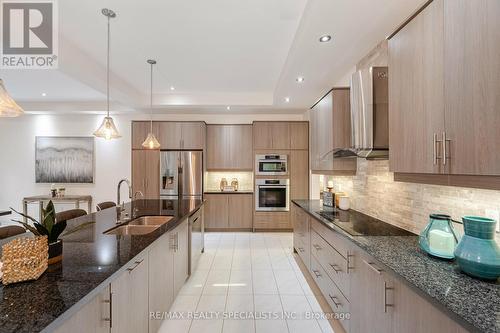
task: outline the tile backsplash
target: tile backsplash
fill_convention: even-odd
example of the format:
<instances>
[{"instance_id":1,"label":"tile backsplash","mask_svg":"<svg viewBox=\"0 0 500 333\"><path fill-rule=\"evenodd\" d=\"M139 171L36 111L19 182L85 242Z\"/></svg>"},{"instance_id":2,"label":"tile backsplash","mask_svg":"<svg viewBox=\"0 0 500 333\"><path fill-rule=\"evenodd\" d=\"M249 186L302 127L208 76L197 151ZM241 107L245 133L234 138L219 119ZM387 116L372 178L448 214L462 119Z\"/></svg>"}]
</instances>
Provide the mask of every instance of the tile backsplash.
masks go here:
<instances>
[{"instance_id":1,"label":"tile backsplash","mask_svg":"<svg viewBox=\"0 0 500 333\"><path fill-rule=\"evenodd\" d=\"M368 161L364 159L358 159L358 168L356 176L338 176L334 177L324 176L324 185L329 180L333 180L335 191L347 192L351 199L351 208L377 218L410 231L418 233L425 227L428 222L429 213L442 213L450 215L456 220L460 220L463 215L475 215L492 217L498 220L498 216L500 209L500 191L487 190L397 182L393 181L393 173L389 172L389 161ZM500 239L500 234L497 233L497 239Z\"/></svg>"},{"instance_id":2,"label":"tile backsplash","mask_svg":"<svg viewBox=\"0 0 500 333\"><path fill-rule=\"evenodd\" d=\"M253 191L253 172L206 172L205 177L205 191L220 191L220 182L222 178L226 178L230 186L232 178L237 178L239 183L239 191Z\"/></svg>"}]
</instances>

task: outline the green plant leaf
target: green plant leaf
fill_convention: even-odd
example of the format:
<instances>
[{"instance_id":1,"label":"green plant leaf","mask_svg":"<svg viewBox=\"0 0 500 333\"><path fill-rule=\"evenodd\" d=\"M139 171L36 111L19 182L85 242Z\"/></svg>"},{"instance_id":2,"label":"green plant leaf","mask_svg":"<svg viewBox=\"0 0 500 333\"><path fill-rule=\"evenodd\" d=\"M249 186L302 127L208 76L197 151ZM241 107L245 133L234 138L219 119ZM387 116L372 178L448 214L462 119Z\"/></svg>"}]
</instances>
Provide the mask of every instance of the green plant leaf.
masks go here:
<instances>
[{"instance_id":1,"label":"green plant leaf","mask_svg":"<svg viewBox=\"0 0 500 333\"><path fill-rule=\"evenodd\" d=\"M91 222L86 222L79 225L72 229L65 232L62 236L67 236L76 232L84 229L90 225L92 225L96 223L95 221L89 221Z\"/></svg>"},{"instance_id":2,"label":"green plant leaf","mask_svg":"<svg viewBox=\"0 0 500 333\"><path fill-rule=\"evenodd\" d=\"M43 235L47 235L48 237L49 233L48 230L42 225L38 223L34 223L34 225L38 232Z\"/></svg>"},{"instance_id":3,"label":"green plant leaf","mask_svg":"<svg viewBox=\"0 0 500 333\"><path fill-rule=\"evenodd\" d=\"M20 215L23 217L24 217L32 221L32 222L39 223L39 222L30 216L17 211L18 210L16 210L11 207L10 208L11 210Z\"/></svg>"},{"instance_id":4,"label":"green plant leaf","mask_svg":"<svg viewBox=\"0 0 500 333\"><path fill-rule=\"evenodd\" d=\"M62 221L53 225L52 229L49 235L49 243L51 243L57 241L62 232L64 231L67 225L66 221Z\"/></svg>"},{"instance_id":5,"label":"green plant leaf","mask_svg":"<svg viewBox=\"0 0 500 333\"><path fill-rule=\"evenodd\" d=\"M32 226L27 223L17 220L12 219L11 221L18 223L24 226L25 229L28 230L34 234L34 235L39 236L43 236L36 228Z\"/></svg>"},{"instance_id":6,"label":"green plant leaf","mask_svg":"<svg viewBox=\"0 0 500 333\"><path fill-rule=\"evenodd\" d=\"M55 209L52 201L50 200L47 205L45 210L44 208L43 213L43 224L45 228L49 231L49 235L52 231L52 229L55 223Z\"/></svg>"}]
</instances>

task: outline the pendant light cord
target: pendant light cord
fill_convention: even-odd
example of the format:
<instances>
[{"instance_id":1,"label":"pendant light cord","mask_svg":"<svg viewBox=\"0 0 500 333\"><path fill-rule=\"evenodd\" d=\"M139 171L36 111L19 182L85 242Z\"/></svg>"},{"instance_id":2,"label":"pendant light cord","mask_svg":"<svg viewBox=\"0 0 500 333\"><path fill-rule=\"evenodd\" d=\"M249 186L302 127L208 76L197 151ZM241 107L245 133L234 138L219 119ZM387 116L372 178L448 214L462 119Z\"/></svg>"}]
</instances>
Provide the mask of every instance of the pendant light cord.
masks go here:
<instances>
[{"instance_id":1,"label":"pendant light cord","mask_svg":"<svg viewBox=\"0 0 500 333\"><path fill-rule=\"evenodd\" d=\"M150 94L150 119L151 133L153 133L153 65L155 64L151 63L151 67L150 86L151 87Z\"/></svg>"},{"instance_id":2,"label":"pendant light cord","mask_svg":"<svg viewBox=\"0 0 500 333\"><path fill-rule=\"evenodd\" d=\"M108 20L107 24L108 28L107 35L107 117L109 117L110 111L110 19L111 19L108 15Z\"/></svg>"}]
</instances>

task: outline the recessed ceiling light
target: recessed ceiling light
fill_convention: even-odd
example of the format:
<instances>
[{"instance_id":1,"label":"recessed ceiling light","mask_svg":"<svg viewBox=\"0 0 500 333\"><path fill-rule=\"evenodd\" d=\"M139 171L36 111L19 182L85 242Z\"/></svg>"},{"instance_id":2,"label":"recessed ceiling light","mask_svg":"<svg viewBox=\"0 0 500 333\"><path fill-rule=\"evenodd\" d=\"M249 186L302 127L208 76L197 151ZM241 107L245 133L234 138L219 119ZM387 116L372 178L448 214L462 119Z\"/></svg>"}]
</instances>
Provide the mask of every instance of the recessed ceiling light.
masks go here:
<instances>
[{"instance_id":1,"label":"recessed ceiling light","mask_svg":"<svg viewBox=\"0 0 500 333\"><path fill-rule=\"evenodd\" d=\"M320 37L319 40L321 42L328 42L330 41L332 37L329 35L324 35Z\"/></svg>"},{"instance_id":2,"label":"recessed ceiling light","mask_svg":"<svg viewBox=\"0 0 500 333\"><path fill-rule=\"evenodd\" d=\"M285 99L284 99L286 103L289 103L290 101L290 97L285 97Z\"/></svg>"},{"instance_id":3,"label":"recessed ceiling light","mask_svg":"<svg viewBox=\"0 0 500 333\"><path fill-rule=\"evenodd\" d=\"M41 94L43 97L46 97L47 95L45 92Z\"/></svg>"},{"instance_id":4,"label":"recessed ceiling light","mask_svg":"<svg viewBox=\"0 0 500 333\"><path fill-rule=\"evenodd\" d=\"M231 108L232 107L228 106L225 108L229 111Z\"/></svg>"},{"instance_id":5,"label":"recessed ceiling light","mask_svg":"<svg viewBox=\"0 0 500 333\"><path fill-rule=\"evenodd\" d=\"M300 76L296 78L296 80L299 84L300 83L304 82L304 77Z\"/></svg>"},{"instance_id":6,"label":"recessed ceiling light","mask_svg":"<svg viewBox=\"0 0 500 333\"><path fill-rule=\"evenodd\" d=\"M175 87L174 86L170 86L170 90L173 91L175 90Z\"/></svg>"}]
</instances>

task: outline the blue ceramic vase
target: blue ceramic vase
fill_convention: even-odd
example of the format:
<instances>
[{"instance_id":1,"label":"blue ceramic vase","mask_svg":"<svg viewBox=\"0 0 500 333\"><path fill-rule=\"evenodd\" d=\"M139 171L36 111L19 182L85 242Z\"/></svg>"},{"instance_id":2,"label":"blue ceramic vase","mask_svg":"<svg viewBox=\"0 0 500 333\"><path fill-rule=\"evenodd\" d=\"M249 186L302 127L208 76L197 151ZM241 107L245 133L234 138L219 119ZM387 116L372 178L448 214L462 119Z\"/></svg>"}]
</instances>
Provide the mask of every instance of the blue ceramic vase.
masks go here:
<instances>
[{"instance_id":1,"label":"blue ceramic vase","mask_svg":"<svg viewBox=\"0 0 500 333\"><path fill-rule=\"evenodd\" d=\"M494 280L500 277L500 248L495 239L495 235L496 221L491 219L479 217L468 216L463 217L464 229L465 234L462 238L455 251L455 257L459 266L462 271L471 276L483 279Z\"/></svg>"}]
</instances>

